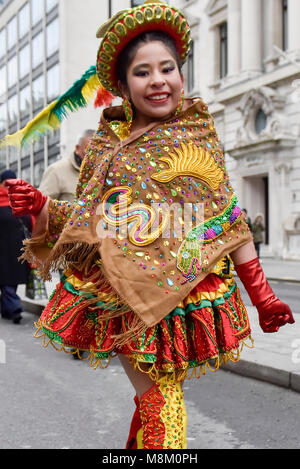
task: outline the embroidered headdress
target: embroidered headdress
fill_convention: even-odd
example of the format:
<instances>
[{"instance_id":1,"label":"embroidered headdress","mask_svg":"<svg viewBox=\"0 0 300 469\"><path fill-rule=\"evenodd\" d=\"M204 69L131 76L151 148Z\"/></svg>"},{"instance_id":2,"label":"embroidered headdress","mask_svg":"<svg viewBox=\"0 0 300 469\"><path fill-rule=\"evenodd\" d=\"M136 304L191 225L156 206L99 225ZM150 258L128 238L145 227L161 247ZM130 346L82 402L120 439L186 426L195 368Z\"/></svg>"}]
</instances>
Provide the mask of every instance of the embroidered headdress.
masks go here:
<instances>
[{"instance_id":1,"label":"embroidered headdress","mask_svg":"<svg viewBox=\"0 0 300 469\"><path fill-rule=\"evenodd\" d=\"M13 146L20 148L32 143L50 132L59 128L63 119L67 117L70 112L74 112L87 105L97 90L97 96L95 102L95 107L111 104L114 97L111 93L117 96L121 95L117 84L116 65L119 54L132 39L146 31L161 31L170 35L174 41L180 58L183 63L189 53L190 37L190 28L182 12L160 0L146 0L144 4L131 9L121 10L99 28L96 35L99 39L103 36L97 56L97 63L89 68L69 89L58 98L52 102L24 127L13 134L5 136L0 142L0 147Z\"/></svg>"},{"instance_id":2,"label":"embroidered headdress","mask_svg":"<svg viewBox=\"0 0 300 469\"><path fill-rule=\"evenodd\" d=\"M130 41L141 34L148 31L159 31L164 32L173 38L175 44L180 58L183 63L187 57L190 45L190 29L186 18L179 10L161 1L157 1L146 0L144 4L127 10L121 10L99 28L96 35L103 38L98 53L96 66L99 79L103 87L113 93L114 95L121 96L118 84L116 67L118 58L121 52Z\"/></svg>"}]
</instances>

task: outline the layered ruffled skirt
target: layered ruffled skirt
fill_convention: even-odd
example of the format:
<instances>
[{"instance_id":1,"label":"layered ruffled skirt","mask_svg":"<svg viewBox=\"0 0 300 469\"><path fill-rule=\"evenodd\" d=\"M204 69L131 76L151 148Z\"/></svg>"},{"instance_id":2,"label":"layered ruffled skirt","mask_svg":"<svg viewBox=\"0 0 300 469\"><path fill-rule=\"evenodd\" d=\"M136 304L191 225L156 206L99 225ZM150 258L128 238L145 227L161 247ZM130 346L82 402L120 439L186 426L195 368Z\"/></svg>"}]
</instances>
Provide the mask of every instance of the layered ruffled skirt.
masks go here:
<instances>
[{"instance_id":1,"label":"layered ruffled skirt","mask_svg":"<svg viewBox=\"0 0 300 469\"><path fill-rule=\"evenodd\" d=\"M132 326L136 319L135 313L128 311L114 318L109 314L114 308L113 297L107 300L105 292L97 292L93 306L83 307L87 295L83 290L84 284L79 272L68 270L62 277L36 325L36 337L43 337L43 346L53 345L56 349L78 354L81 359L80 351L87 351L91 366L104 368L108 366L112 356L120 353L126 355L135 367L148 374L155 381L163 372L172 378L181 379L201 376L208 369L217 370L222 362L239 360L240 352L244 345L252 347L253 344L247 311L241 299L238 287L233 277L223 278L215 274L210 274L194 288L190 294L169 314L160 323L137 334ZM120 337L127 338L119 341Z\"/></svg>"}]
</instances>

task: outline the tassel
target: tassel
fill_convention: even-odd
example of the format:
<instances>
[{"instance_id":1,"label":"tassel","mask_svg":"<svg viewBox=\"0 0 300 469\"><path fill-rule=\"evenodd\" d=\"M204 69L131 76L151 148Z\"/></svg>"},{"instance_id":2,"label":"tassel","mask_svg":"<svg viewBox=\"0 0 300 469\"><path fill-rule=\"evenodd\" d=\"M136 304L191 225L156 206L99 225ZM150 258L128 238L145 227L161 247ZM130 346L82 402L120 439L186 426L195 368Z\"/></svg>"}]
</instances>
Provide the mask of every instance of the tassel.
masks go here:
<instances>
[{"instance_id":1,"label":"tassel","mask_svg":"<svg viewBox=\"0 0 300 469\"><path fill-rule=\"evenodd\" d=\"M100 83L96 73L96 66L91 66L82 76L82 77L73 84L71 88L60 97L57 101L55 106L51 112L56 115L60 122L66 117L67 117L69 112L73 112L78 110L78 109L86 106L90 100L92 96L96 91Z\"/></svg>"},{"instance_id":2,"label":"tassel","mask_svg":"<svg viewBox=\"0 0 300 469\"><path fill-rule=\"evenodd\" d=\"M26 145L34 142L45 135L47 132L52 131L60 127L60 122L56 115L51 113L56 104L56 100L50 104L40 113L22 129L13 134L5 136L0 142L0 148L8 146L12 146L20 148L25 147Z\"/></svg>"},{"instance_id":3,"label":"tassel","mask_svg":"<svg viewBox=\"0 0 300 469\"><path fill-rule=\"evenodd\" d=\"M50 104L22 129L11 135L8 135L0 141L0 148L8 146L12 146L22 148L32 143L50 132L59 128L63 119L67 117L70 112L74 112L83 107L87 106L93 97L96 91L100 89L99 93L105 97L101 99L103 104L110 105L114 97L108 92L101 87L96 70L96 66L91 66L64 94Z\"/></svg>"},{"instance_id":4,"label":"tassel","mask_svg":"<svg viewBox=\"0 0 300 469\"><path fill-rule=\"evenodd\" d=\"M114 98L114 95L104 88L105 87L100 86L97 91L97 94L96 98L94 102L94 106L95 108L103 106L109 106Z\"/></svg>"}]
</instances>

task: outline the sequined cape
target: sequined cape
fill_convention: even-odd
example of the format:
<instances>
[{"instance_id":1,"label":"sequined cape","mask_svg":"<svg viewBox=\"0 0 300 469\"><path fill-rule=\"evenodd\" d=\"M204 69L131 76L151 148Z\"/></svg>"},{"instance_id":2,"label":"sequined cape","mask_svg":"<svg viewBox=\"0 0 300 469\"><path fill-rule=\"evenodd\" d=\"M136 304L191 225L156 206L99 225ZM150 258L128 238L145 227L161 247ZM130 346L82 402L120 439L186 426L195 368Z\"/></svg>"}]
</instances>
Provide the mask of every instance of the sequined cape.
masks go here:
<instances>
[{"instance_id":1,"label":"sequined cape","mask_svg":"<svg viewBox=\"0 0 300 469\"><path fill-rule=\"evenodd\" d=\"M77 197L73 204L50 200L47 232L28 241L24 257L39 263L39 267L46 279L50 270L59 266L77 269L85 274L87 292L89 276L93 276L93 288L99 288L119 299L120 308L116 303L113 315L120 315L125 312L124 303L135 313L140 324L150 327L158 323L167 315L191 292L193 288L211 272L218 261L239 247L251 241L252 237L239 207L226 170L223 152L207 105L199 98L192 100L188 108L177 116L163 122L154 122L146 128L122 141L112 129L111 122L125 119L121 107L108 108L103 112L98 129L88 148L82 167L77 188ZM178 235L178 227L184 228L184 232ZM202 211L203 218L198 217L197 211ZM164 210L174 204L174 210Z\"/></svg>"}]
</instances>

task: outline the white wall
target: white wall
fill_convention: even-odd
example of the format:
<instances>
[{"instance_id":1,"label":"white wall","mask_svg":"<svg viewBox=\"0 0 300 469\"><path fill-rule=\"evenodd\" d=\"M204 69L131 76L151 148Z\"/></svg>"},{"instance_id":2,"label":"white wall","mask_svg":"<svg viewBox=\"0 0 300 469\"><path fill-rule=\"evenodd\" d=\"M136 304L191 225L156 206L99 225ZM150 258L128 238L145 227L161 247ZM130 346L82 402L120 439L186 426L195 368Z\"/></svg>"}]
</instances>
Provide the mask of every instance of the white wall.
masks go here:
<instances>
[{"instance_id":1,"label":"white wall","mask_svg":"<svg viewBox=\"0 0 300 469\"><path fill-rule=\"evenodd\" d=\"M90 66L96 63L97 50L100 44L100 40L96 38L96 32L98 28L108 18L108 4L106 1L84 0L60 0L59 5L60 33L60 63L61 85L61 93L65 92ZM99 121L101 112L99 108L95 110L92 102L88 107L72 114L68 119L65 119L61 127L61 153L64 158L74 151L74 147L78 135L85 129L89 128L96 129Z\"/></svg>"}]
</instances>

